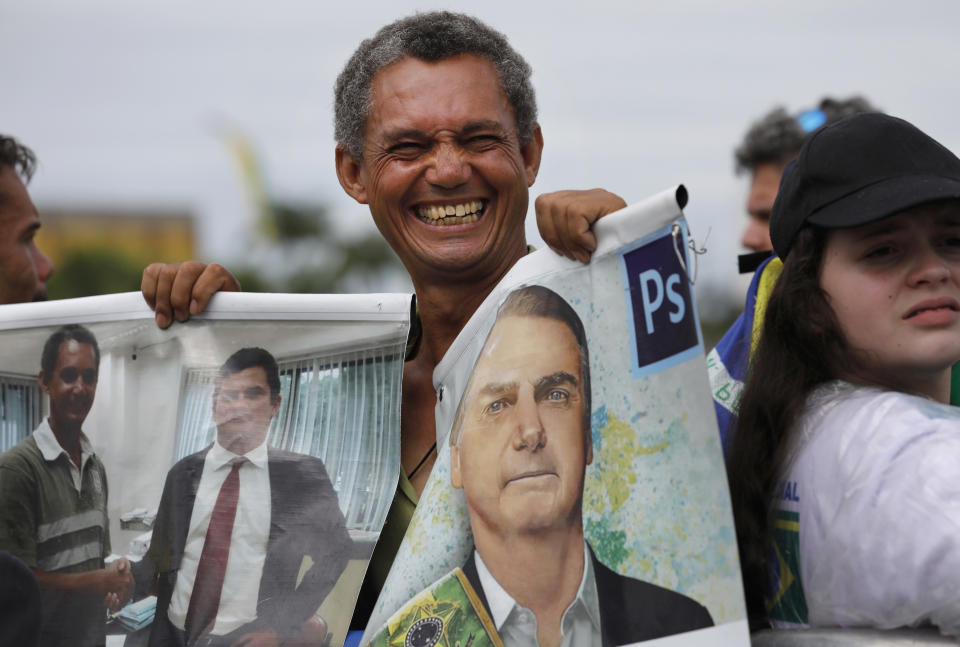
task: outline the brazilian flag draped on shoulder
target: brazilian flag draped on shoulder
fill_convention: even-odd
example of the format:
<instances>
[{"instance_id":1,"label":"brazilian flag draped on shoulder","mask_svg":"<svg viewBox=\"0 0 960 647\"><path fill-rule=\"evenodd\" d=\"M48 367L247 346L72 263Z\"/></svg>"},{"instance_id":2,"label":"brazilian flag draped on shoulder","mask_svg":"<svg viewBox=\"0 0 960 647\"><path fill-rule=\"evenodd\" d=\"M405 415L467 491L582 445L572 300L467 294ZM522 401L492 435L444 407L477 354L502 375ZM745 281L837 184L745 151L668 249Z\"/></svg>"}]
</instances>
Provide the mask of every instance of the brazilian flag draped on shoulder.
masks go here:
<instances>
[{"instance_id":1,"label":"brazilian flag draped on shoulder","mask_svg":"<svg viewBox=\"0 0 960 647\"><path fill-rule=\"evenodd\" d=\"M502 642L489 615L461 569L457 568L411 600L391 618L369 643L367 647L504 647Z\"/></svg>"},{"instance_id":2,"label":"brazilian flag draped on shoulder","mask_svg":"<svg viewBox=\"0 0 960 647\"><path fill-rule=\"evenodd\" d=\"M779 258L771 256L758 267L748 289L744 310L714 348L707 356L707 365L711 388L724 454L729 453L735 428L736 417L735 413L748 372L750 358L759 338L766 305L773 287L782 270L782 263Z\"/></svg>"},{"instance_id":3,"label":"brazilian flag draped on shoulder","mask_svg":"<svg viewBox=\"0 0 960 647\"><path fill-rule=\"evenodd\" d=\"M772 290L782 270L782 261L777 257L771 256L758 267L748 289L744 310L714 348L707 356L707 366L724 454L728 455L731 447L736 424L736 410L748 371L750 359L758 343L767 304ZM960 406L960 363L953 366L950 404Z\"/></svg>"}]
</instances>

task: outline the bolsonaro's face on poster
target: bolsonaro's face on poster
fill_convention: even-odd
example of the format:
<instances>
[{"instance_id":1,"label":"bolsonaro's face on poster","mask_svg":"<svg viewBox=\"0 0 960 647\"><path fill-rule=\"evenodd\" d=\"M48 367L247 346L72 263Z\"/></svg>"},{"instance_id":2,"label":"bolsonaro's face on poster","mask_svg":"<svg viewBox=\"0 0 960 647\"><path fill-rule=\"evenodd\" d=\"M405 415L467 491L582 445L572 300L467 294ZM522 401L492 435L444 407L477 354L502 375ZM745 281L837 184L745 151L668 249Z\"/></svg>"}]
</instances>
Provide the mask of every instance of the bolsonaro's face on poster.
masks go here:
<instances>
[{"instance_id":1,"label":"bolsonaro's face on poster","mask_svg":"<svg viewBox=\"0 0 960 647\"><path fill-rule=\"evenodd\" d=\"M451 446L451 478L453 486L464 490L474 532L487 532L500 537L576 527L579 532L585 467L592 459L589 430L585 429L585 402L581 355L575 336L564 322L542 316L510 316L499 319L493 328L477 362L463 405L462 421Z\"/></svg>"}]
</instances>

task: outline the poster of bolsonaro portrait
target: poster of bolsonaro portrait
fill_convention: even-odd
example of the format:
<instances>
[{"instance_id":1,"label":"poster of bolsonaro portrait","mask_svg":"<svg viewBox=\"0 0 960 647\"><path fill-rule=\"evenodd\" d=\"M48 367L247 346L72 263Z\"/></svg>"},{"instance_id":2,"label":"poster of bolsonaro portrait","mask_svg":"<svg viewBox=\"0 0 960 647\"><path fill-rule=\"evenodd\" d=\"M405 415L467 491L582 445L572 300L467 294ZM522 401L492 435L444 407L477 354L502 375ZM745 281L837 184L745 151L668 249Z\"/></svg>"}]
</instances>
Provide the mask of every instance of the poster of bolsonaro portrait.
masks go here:
<instances>
[{"instance_id":1,"label":"poster of bolsonaro portrait","mask_svg":"<svg viewBox=\"0 0 960 647\"><path fill-rule=\"evenodd\" d=\"M288 644L342 645L366 568L384 523L398 481L401 378L411 310L410 294L339 295L217 294L204 314L161 331L139 293L0 307L0 552L37 573L41 614L39 645L117 645L244 644L268 636Z\"/></svg>"},{"instance_id":2,"label":"poster of bolsonaro portrait","mask_svg":"<svg viewBox=\"0 0 960 647\"><path fill-rule=\"evenodd\" d=\"M606 217L594 225L598 246L588 266L544 250L529 254L511 270L473 316L435 371L438 458L363 639L363 644L419 646L554 644L610 646L640 643L665 646L749 644L733 520L693 292L697 251L682 213L687 191L680 185Z\"/></svg>"}]
</instances>

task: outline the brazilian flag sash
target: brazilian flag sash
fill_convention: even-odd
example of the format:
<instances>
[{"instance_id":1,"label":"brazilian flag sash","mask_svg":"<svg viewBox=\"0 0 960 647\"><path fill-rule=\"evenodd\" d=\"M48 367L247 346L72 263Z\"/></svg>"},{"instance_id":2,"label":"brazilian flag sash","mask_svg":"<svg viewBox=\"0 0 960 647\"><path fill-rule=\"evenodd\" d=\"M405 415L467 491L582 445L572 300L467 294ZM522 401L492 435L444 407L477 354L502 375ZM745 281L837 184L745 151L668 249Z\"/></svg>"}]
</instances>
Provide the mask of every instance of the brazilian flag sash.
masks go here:
<instances>
[{"instance_id":1,"label":"brazilian flag sash","mask_svg":"<svg viewBox=\"0 0 960 647\"><path fill-rule=\"evenodd\" d=\"M457 568L412 599L392 617L368 644L368 647L502 647L504 646L489 615L461 569Z\"/></svg>"}]
</instances>

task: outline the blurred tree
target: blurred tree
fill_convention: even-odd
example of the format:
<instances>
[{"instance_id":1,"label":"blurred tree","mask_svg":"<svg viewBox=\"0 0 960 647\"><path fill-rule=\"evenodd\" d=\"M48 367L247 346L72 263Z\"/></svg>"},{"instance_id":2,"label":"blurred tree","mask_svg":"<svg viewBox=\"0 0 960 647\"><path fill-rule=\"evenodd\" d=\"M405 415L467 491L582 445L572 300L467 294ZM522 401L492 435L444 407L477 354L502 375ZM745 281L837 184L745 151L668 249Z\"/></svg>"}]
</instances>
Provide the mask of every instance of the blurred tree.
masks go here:
<instances>
[{"instance_id":1,"label":"blurred tree","mask_svg":"<svg viewBox=\"0 0 960 647\"><path fill-rule=\"evenodd\" d=\"M329 232L327 209L321 205L296 205L281 203L271 202L266 205L268 210L267 217L273 219L273 225L270 229L275 233L276 240L283 242L292 242L306 237L317 238L324 238Z\"/></svg>"},{"instance_id":2,"label":"blurred tree","mask_svg":"<svg viewBox=\"0 0 960 647\"><path fill-rule=\"evenodd\" d=\"M231 268L231 271L240 282L243 290L247 292L269 292L273 291L270 285L264 278L261 271L257 268L246 266L239 266L235 268Z\"/></svg>"},{"instance_id":3,"label":"blurred tree","mask_svg":"<svg viewBox=\"0 0 960 647\"><path fill-rule=\"evenodd\" d=\"M232 269L246 291L264 291L306 293L326 293L380 291L388 289L411 289L402 265L392 250L378 233L372 231L348 238L338 235L331 223L331 216L326 205L315 203L294 203L277 200L271 196L252 145L244 134L234 130L227 133L227 143L236 162L249 197L256 211L256 223L252 248L246 252L242 263Z\"/></svg>"},{"instance_id":4,"label":"blurred tree","mask_svg":"<svg viewBox=\"0 0 960 647\"><path fill-rule=\"evenodd\" d=\"M48 297L52 299L70 298L139 290L144 264L141 260L129 257L113 249L104 247L89 247L70 250L57 266L53 275L47 284Z\"/></svg>"}]
</instances>

